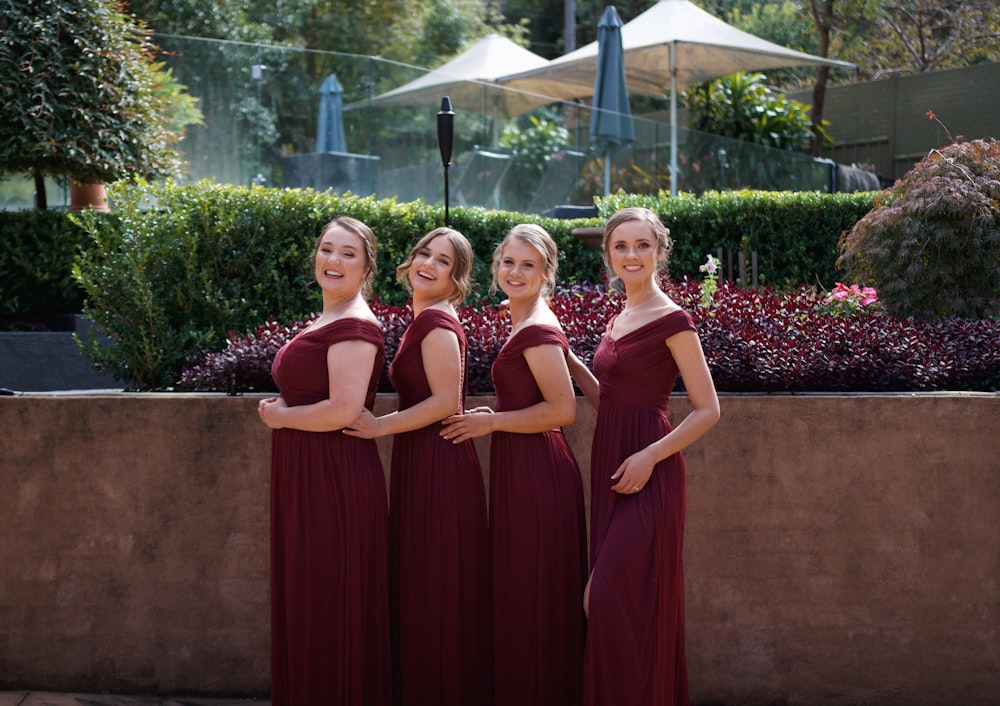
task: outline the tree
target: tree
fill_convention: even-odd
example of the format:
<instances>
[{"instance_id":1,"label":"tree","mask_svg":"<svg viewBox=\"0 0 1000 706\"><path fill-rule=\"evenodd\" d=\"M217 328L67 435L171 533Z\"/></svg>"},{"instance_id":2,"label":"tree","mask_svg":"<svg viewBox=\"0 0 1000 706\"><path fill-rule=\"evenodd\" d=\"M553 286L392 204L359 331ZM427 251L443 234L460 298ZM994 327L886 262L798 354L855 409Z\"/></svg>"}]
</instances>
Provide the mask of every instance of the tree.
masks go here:
<instances>
[{"instance_id":1,"label":"tree","mask_svg":"<svg viewBox=\"0 0 1000 706\"><path fill-rule=\"evenodd\" d=\"M5 118L0 123L0 174L29 173L35 177L38 209L46 208L43 177L68 178L79 184L113 181L128 175L156 178L177 172L181 163L157 89L164 87L154 74L152 45L146 27L126 14L116 0L50 0L44 4L29 0L9 0L0 21L0 74L6 78L0 85L0 109Z\"/></svg>"},{"instance_id":2,"label":"tree","mask_svg":"<svg viewBox=\"0 0 1000 706\"><path fill-rule=\"evenodd\" d=\"M993 0L909 0L902 2L884 1L877 3L876 24L865 45L859 47L857 63L863 66L873 75L880 71L892 71L904 73L920 73L990 61L1000 60L1000 6Z\"/></svg>"},{"instance_id":3,"label":"tree","mask_svg":"<svg viewBox=\"0 0 1000 706\"><path fill-rule=\"evenodd\" d=\"M960 141L933 151L876 201L876 206L841 238L838 264L854 282L875 286L890 315L930 320L945 316L979 319L1000 315L1000 141L993 138L968 142Z\"/></svg>"}]
</instances>

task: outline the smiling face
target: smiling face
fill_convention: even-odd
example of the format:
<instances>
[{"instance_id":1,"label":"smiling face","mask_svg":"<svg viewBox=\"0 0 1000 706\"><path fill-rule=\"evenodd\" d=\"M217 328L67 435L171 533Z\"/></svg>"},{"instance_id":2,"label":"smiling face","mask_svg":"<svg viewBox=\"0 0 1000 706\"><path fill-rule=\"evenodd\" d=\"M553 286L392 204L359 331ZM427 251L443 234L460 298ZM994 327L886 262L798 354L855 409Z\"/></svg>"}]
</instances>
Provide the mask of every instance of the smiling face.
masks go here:
<instances>
[{"instance_id":1,"label":"smiling face","mask_svg":"<svg viewBox=\"0 0 1000 706\"><path fill-rule=\"evenodd\" d=\"M415 298L421 298L427 301L450 300L453 296L456 288L452 275L456 256L454 247L451 241L442 235L438 235L417 249L412 258L408 273L409 280Z\"/></svg>"},{"instance_id":2,"label":"smiling face","mask_svg":"<svg viewBox=\"0 0 1000 706\"><path fill-rule=\"evenodd\" d=\"M343 297L356 295L362 290L369 269L364 241L360 236L340 225L335 225L326 229L319 241L314 258L315 262L315 278L324 293Z\"/></svg>"},{"instance_id":3,"label":"smiling face","mask_svg":"<svg viewBox=\"0 0 1000 706\"><path fill-rule=\"evenodd\" d=\"M639 220L630 220L618 224L607 238L606 255L611 271L626 284L643 282L656 277L660 255L660 247L655 233L649 224Z\"/></svg>"},{"instance_id":4,"label":"smiling face","mask_svg":"<svg viewBox=\"0 0 1000 706\"><path fill-rule=\"evenodd\" d=\"M498 262L495 276L497 284L510 299L528 298L537 298L548 281L549 273L543 257L535 247L517 237L512 237L505 242Z\"/></svg>"}]
</instances>

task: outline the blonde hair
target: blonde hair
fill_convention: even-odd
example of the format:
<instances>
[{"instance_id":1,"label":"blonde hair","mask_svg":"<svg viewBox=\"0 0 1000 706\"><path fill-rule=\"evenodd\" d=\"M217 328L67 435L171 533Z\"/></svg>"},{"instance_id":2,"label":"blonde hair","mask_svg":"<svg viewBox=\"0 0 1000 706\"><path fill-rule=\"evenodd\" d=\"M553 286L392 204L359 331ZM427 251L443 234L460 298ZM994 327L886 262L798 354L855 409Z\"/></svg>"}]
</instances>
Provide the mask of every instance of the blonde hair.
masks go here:
<instances>
[{"instance_id":1,"label":"blonde hair","mask_svg":"<svg viewBox=\"0 0 1000 706\"><path fill-rule=\"evenodd\" d=\"M547 231L539 225L531 223L515 225L495 248L493 253L491 271L492 277L490 293L495 294L498 287L497 277L504 249L506 245L510 240L515 238L533 247L541 256L545 270L549 274L541 293L543 298L549 299L554 291L556 283L556 275L558 267L558 248L555 242Z\"/></svg>"},{"instance_id":2,"label":"blonde hair","mask_svg":"<svg viewBox=\"0 0 1000 706\"><path fill-rule=\"evenodd\" d=\"M416 256L421 250L428 246L431 241L439 236L445 237L452 245L455 253L451 271L451 280L455 288L448 302L455 305L461 304L471 291L472 286L471 277L473 262L473 250L467 238L457 230L446 227L439 227L428 232L415 244L404 261L396 269L396 277L411 295L413 290L409 275L409 271Z\"/></svg>"},{"instance_id":3,"label":"blonde hair","mask_svg":"<svg viewBox=\"0 0 1000 706\"><path fill-rule=\"evenodd\" d=\"M609 276L609 281L617 277L611 268L608 255L611 235L616 228L626 222L638 221L649 225L657 241L657 269L666 273L673 246L673 241L670 237L670 231L662 222L656 213L647 208L641 207L627 207L618 211L610 217L605 226L603 235L602 248L605 266Z\"/></svg>"},{"instance_id":4,"label":"blonde hair","mask_svg":"<svg viewBox=\"0 0 1000 706\"><path fill-rule=\"evenodd\" d=\"M377 266L377 246L374 233L366 224L357 219L347 216L338 216L325 225L315 242L311 260L311 264L315 267L316 256L324 238L334 228L340 227L359 237L363 242L365 258L365 264L367 268L365 279L362 286L362 295L367 300L373 295L373 281Z\"/></svg>"}]
</instances>

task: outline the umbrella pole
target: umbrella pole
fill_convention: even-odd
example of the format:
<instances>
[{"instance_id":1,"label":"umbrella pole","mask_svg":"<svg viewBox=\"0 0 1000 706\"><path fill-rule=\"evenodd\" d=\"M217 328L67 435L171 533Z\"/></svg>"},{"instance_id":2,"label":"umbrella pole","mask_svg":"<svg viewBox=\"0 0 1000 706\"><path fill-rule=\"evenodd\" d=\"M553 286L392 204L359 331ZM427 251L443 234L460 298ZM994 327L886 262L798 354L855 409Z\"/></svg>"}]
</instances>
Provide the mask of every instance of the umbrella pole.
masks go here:
<instances>
[{"instance_id":1,"label":"umbrella pole","mask_svg":"<svg viewBox=\"0 0 1000 706\"><path fill-rule=\"evenodd\" d=\"M671 195L676 196L678 192L678 156L677 133L677 105L676 101L677 93L676 78L677 74L676 57L676 42L671 42L669 46L670 79L671 83L670 114L670 165Z\"/></svg>"},{"instance_id":2,"label":"umbrella pole","mask_svg":"<svg viewBox=\"0 0 1000 706\"><path fill-rule=\"evenodd\" d=\"M604 195L606 196L610 194L610 189L611 157L610 153L605 153L604 166Z\"/></svg>"}]
</instances>

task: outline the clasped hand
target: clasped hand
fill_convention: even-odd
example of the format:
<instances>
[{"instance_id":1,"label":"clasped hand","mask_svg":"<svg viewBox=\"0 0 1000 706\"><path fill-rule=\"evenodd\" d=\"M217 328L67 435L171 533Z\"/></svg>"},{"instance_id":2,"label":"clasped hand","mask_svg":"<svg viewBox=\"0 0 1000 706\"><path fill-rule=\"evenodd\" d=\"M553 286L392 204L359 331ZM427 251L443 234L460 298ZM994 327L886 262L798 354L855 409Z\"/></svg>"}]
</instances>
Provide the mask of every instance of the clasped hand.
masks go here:
<instances>
[{"instance_id":1,"label":"clasped hand","mask_svg":"<svg viewBox=\"0 0 1000 706\"><path fill-rule=\"evenodd\" d=\"M370 439L377 438L379 426L378 419L367 409L363 409L360 415L352 422L348 428L343 429L343 433L347 435L360 438Z\"/></svg>"},{"instance_id":2,"label":"clasped hand","mask_svg":"<svg viewBox=\"0 0 1000 706\"><path fill-rule=\"evenodd\" d=\"M460 414L453 415L441 421L444 427L441 432L441 436L457 444L473 438L490 434L493 430L493 410L488 407L478 407Z\"/></svg>"},{"instance_id":3,"label":"clasped hand","mask_svg":"<svg viewBox=\"0 0 1000 706\"><path fill-rule=\"evenodd\" d=\"M258 415L265 425L272 429L280 429L283 425L279 422L277 417L281 410L287 408L287 403L280 397L263 398L258 405Z\"/></svg>"}]
</instances>

